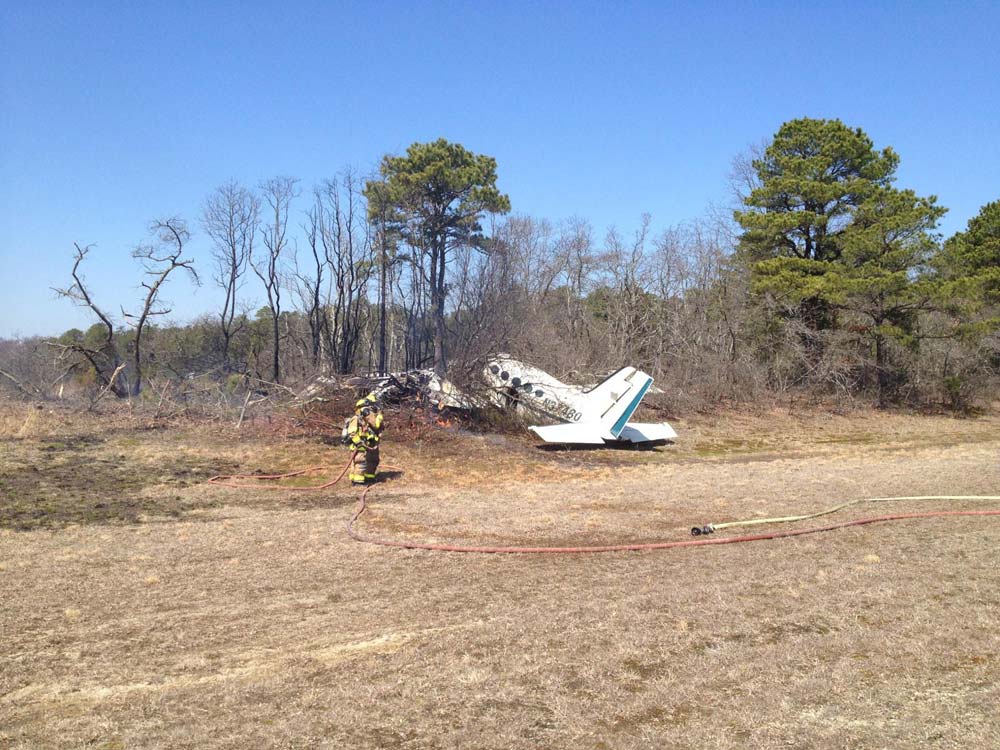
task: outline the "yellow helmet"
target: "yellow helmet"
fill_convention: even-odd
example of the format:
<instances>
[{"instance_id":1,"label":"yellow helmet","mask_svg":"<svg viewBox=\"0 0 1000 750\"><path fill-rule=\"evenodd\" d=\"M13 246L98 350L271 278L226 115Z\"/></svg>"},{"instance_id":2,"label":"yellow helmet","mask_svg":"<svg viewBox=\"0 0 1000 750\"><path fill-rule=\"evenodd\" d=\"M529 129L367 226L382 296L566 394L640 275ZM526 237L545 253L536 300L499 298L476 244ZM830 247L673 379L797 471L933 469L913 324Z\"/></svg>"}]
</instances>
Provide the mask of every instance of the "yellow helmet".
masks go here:
<instances>
[{"instance_id":1,"label":"yellow helmet","mask_svg":"<svg viewBox=\"0 0 1000 750\"><path fill-rule=\"evenodd\" d=\"M356 410L360 411L361 409L372 406L376 404L376 398L373 393L369 393L367 396L357 401L356 406Z\"/></svg>"}]
</instances>

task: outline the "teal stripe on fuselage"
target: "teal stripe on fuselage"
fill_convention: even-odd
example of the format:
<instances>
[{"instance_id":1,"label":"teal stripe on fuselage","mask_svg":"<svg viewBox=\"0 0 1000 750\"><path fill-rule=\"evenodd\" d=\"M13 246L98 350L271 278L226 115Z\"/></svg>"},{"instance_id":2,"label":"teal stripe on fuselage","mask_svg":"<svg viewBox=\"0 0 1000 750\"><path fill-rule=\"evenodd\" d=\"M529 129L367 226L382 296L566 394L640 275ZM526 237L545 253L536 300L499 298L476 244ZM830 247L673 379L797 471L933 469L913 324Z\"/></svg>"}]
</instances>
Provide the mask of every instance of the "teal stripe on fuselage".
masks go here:
<instances>
[{"instance_id":1,"label":"teal stripe on fuselage","mask_svg":"<svg viewBox=\"0 0 1000 750\"><path fill-rule=\"evenodd\" d=\"M638 406L647 391L653 382L652 378L648 378L646 382L635 397L615 423L611 429L611 433L617 438L623 430L628 421Z\"/></svg>"}]
</instances>

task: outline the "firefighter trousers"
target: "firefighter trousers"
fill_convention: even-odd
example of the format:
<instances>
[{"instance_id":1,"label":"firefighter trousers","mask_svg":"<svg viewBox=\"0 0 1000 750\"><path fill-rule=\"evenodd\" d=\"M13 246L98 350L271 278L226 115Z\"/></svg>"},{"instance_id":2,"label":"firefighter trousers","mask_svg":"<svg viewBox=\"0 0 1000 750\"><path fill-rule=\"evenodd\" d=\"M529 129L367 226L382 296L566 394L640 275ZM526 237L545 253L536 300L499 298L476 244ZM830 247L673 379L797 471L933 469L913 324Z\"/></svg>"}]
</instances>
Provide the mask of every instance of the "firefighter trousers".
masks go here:
<instances>
[{"instance_id":1,"label":"firefighter trousers","mask_svg":"<svg viewBox=\"0 0 1000 750\"><path fill-rule=\"evenodd\" d=\"M353 460L353 465L352 472L349 476L351 482L355 484L364 484L373 482L375 479L379 462L379 449L377 445L373 447L366 447L362 446L358 448Z\"/></svg>"}]
</instances>

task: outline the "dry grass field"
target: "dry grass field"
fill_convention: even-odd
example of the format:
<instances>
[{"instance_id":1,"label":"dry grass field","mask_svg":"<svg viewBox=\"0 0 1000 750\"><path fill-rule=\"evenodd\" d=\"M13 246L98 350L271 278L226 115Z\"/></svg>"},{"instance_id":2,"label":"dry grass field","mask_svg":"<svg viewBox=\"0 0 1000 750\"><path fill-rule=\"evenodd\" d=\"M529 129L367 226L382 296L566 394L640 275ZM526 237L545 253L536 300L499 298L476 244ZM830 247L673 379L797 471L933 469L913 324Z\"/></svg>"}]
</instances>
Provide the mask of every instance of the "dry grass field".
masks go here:
<instances>
[{"instance_id":1,"label":"dry grass field","mask_svg":"<svg viewBox=\"0 0 1000 750\"><path fill-rule=\"evenodd\" d=\"M225 489L204 484L212 473L280 471L320 462L338 471L347 453L317 437L254 423L237 432L231 426L162 424L34 409L0 404L0 748L992 748L1000 745L1000 518L933 519L866 526L785 540L641 553L548 556L451 554L389 549L353 542L343 531L357 495L349 486L318 493ZM489 544L583 544L684 539L696 523L814 511L843 500L876 495L1000 494L1000 417L961 419L859 413L847 416L783 412L677 419L678 444L649 451L541 451L525 438L410 425L386 434L383 462L393 468L373 491L360 527L367 534L443 542ZM938 501L854 507L844 517L983 505Z\"/></svg>"}]
</instances>

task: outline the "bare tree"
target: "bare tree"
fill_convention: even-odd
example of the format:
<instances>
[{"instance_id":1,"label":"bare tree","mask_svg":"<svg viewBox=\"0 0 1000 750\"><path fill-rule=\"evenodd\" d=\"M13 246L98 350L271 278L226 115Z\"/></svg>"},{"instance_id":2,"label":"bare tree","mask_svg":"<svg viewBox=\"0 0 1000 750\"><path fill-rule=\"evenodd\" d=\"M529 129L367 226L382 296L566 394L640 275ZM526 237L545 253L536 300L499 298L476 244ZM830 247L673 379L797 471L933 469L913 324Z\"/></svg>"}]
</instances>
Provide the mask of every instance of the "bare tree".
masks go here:
<instances>
[{"instance_id":1,"label":"bare tree","mask_svg":"<svg viewBox=\"0 0 1000 750\"><path fill-rule=\"evenodd\" d=\"M454 309L450 317L449 332L453 339L453 363L460 365L460 374L469 379L484 364L487 357L505 350L515 331L522 330L526 319L519 311L523 311L525 297L523 289L518 286L517 272L512 245L508 242L507 221L502 226L493 228L487 241L480 247L462 247L457 250L452 278Z\"/></svg>"},{"instance_id":2,"label":"bare tree","mask_svg":"<svg viewBox=\"0 0 1000 750\"><path fill-rule=\"evenodd\" d=\"M280 354L280 334L281 292L283 267L288 244L287 234L290 202L298 195L297 178L281 176L265 180L260 186L269 221L259 231L265 251L255 258L251 255L251 266L264 285L272 321L272 381L279 384L281 379Z\"/></svg>"},{"instance_id":3,"label":"bare tree","mask_svg":"<svg viewBox=\"0 0 1000 750\"><path fill-rule=\"evenodd\" d=\"M327 264L323 247L323 237L325 220L323 199L319 190L314 190L314 205L306 212L307 222L303 227L310 252L309 268L304 270L300 266L297 252L293 253L294 273L296 281L296 290L305 312L310 334L310 359L314 369L321 367L325 360L324 349L328 337L326 307L329 296L323 295L324 274Z\"/></svg>"},{"instance_id":4,"label":"bare tree","mask_svg":"<svg viewBox=\"0 0 1000 750\"><path fill-rule=\"evenodd\" d=\"M429 288L423 268L422 252L412 247L405 257L404 272L397 277L398 290L403 309L405 325L404 338L404 365L407 369L422 368L433 358L433 350L427 348L433 337L429 315Z\"/></svg>"},{"instance_id":5,"label":"bare tree","mask_svg":"<svg viewBox=\"0 0 1000 750\"><path fill-rule=\"evenodd\" d=\"M608 232L605 242L604 269L606 277L602 286L602 311L606 324L607 343L605 349L610 358L606 364L610 367L618 362L627 361L648 366L653 352L658 346L651 319L656 311L655 301L648 291L650 283L646 244L651 223L650 214L644 214L639 229L635 232L632 242L627 244L614 228Z\"/></svg>"},{"instance_id":6,"label":"bare tree","mask_svg":"<svg viewBox=\"0 0 1000 750\"><path fill-rule=\"evenodd\" d=\"M225 291L225 297L219 320L222 337L222 356L223 366L228 372L231 368L230 348L232 337L240 330L237 322L237 295L252 252L255 236L258 230L260 201L251 191L232 180L217 188L206 200L202 215L202 225L212 242L212 257L215 264L214 279L217 285Z\"/></svg>"},{"instance_id":7,"label":"bare tree","mask_svg":"<svg viewBox=\"0 0 1000 750\"><path fill-rule=\"evenodd\" d=\"M737 155L732 159L728 176L728 185L733 209L744 209L744 199L755 189L760 186L760 178L754 166L754 162L763 158L769 144L769 139L763 139L756 143L749 144L745 150Z\"/></svg>"},{"instance_id":8,"label":"bare tree","mask_svg":"<svg viewBox=\"0 0 1000 750\"><path fill-rule=\"evenodd\" d=\"M378 304L377 365L379 374L387 372L389 353L387 347L387 327L390 308L388 299L392 292L391 281L395 264L399 262L398 248L401 238L398 225L388 220L390 213L385 195L388 188L384 181L370 180L367 189L374 195L378 196L370 219L376 235L378 274Z\"/></svg>"},{"instance_id":9,"label":"bare tree","mask_svg":"<svg viewBox=\"0 0 1000 750\"><path fill-rule=\"evenodd\" d=\"M108 313L96 304L80 273L81 264L93 246L82 247L74 242L76 252L71 273L73 284L65 289L53 289L59 294L90 310L98 319L104 337L98 346L92 345L82 338L75 340L46 342L51 346L61 350L63 355L74 354L81 356L90 364L101 386L101 395L110 392L120 398L139 394L142 382L142 337L148 320L152 317L168 314L170 310L158 306L158 299L164 283L175 269L184 268L198 284L199 280L191 260L181 258L189 233L184 221L176 217L152 222L150 230L157 243L140 246L133 251L132 257L141 261L151 279L142 283L146 293L141 311L135 315L122 311L123 315L132 322L135 332L132 355L132 383L129 383L115 337L114 322Z\"/></svg>"},{"instance_id":10,"label":"bare tree","mask_svg":"<svg viewBox=\"0 0 1000 750\"><path fill-rule=\"evenodd\" d=\"M132 322L135 332L133 355L133 379L130 393L137 396L141 389L142 375L141 345L144 328L151 317L169 314L170 309L158 306L161 289L170 274L179 269L185 269L196 285L201 282L193 266L193 259L181 259L185 244L190 236L185 222L177 217L154 221L149 228L156 239L156 244L138 246L131 255L141 262L151 280L141 282L142 287L146 289L146 296L141 311L134 315L121 310L125 317Z\"/></svg>"},{"instance_id":11,"label":"bare tree","mask_svg":"<svg viewBox=\"0 0 1000 750\"><path fill-rule=\"evenodd\" d=\"M75 353L84 357L91 366L100 383L110 389L116 396L124 398L130 393L127 384L121 381L121 359L114 338L114 324L109 315L96 304L86 286L79 267L94 245L81 246L74 242L75 252L74 262L71 272L73 284L66 288L52 288L56 293L71 300L77 305L89 308L98 319L104 330L104 339L98 347L86 346L81 342L65 344L50 341L50 345L60 348L64 354Z\"/></svg>"},{"instance_id":12,"label":"bare tree","mask_svg":"<svg viewBox=\"0 0 1000 750\"><path fill-rule=\"evenodd\" d=\"M324 244L333 275L334 292L330 328L338 358L337 366L338 372L344 373L352 370L360 341L362 311L367 298L366 292L373 275L375 258L370 226L366 219L367 211L363 201L363 184L354 171L347 169L342 172L337 181L328 181L325 185L328 209Z\"/></svg>"},{"instance_id":13,"label":"bare tree","mask_svg":"<svg viewBox=\"0 0 1000 750\"><path fill-rule=\"evenodd\" d=\"M67 367L55 367L42 339L38 337L22 338L16 337L12 339L0 338L0 385L8 384L21 396L32 399L45 399L56 385L76 369L79 363L72 363ZM5 389L0 388L0 394Z\"/></svg>"}]
</instances>

